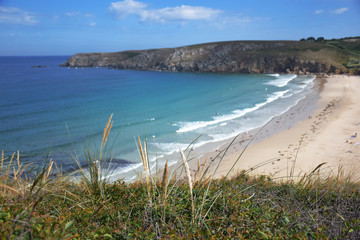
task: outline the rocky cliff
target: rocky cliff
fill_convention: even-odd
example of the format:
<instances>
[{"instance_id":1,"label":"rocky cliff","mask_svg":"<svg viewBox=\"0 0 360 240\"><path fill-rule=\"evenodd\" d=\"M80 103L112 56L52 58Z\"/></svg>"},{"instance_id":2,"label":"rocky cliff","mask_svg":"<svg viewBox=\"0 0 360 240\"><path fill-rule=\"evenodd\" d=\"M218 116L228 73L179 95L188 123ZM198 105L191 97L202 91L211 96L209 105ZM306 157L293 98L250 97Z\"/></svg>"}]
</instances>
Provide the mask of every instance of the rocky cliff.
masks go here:
<instances>
[{"instance_id":1,"label":"rocky cliff","mask_svg":"<svg viewBox=\"0 0 360 240\"><path fill-rule=\"evenodd\" d=\"M275 41L234 41L232 42L219 42L187 46L175 48L154 49L148 50L118 52L112 53L87 53L75 54L65 62L61 66L74 67L106 67L120 69L151 70L159 71L194 72L218 72L241 73L339 73L349 72L344 63L348 62L351 54L347 50L333 44L326 42ZM355 41L355 45L360 45L360 41Z\"/></svg>"}]
</instances>

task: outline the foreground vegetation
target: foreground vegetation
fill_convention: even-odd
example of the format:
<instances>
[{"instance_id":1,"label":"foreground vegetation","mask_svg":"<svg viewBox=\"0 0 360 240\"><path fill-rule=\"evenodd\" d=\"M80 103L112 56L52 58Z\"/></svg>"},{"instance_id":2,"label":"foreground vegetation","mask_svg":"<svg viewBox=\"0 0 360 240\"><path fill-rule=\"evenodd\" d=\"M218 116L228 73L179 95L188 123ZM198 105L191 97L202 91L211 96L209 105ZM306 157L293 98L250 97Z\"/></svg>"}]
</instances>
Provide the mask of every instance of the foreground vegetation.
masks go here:
<instances>
[{"instance_id":1,"label":"foreground vegetation","mask_svg":"<svg viewBox=\"0 0 360 240\"><path fill-rule=\"evenodd\" d=\"M102 176L106 161L102 152L105 147L111 126L110 119L104 131L102 143L96 157L88 150L89 169L85 170L80 168L80 177L75 182L73 177L67 176L56 170L54 163L49 158L41 169L35 170L29 165L22 165L19 152L7 157L2 151L0 175L0 239L37 239L41 238L52 239L231 239L360 239L360 183L351 181L340 172L335 176L324 177L320 172L324 165L319 165L314 171L294 181L294 177L290 176L283 180L265 176L251 177L244 172L231 179L213 179L205 167L200 165L195 173L189 172L187 152L180 151L183 162L183 178L169 170L166 164L160 177L150 175L146 144L138 141L139 152L144 164L144 177L133 183L127 183L123 181L109 182Z\"/></svg>"}]
</instances>

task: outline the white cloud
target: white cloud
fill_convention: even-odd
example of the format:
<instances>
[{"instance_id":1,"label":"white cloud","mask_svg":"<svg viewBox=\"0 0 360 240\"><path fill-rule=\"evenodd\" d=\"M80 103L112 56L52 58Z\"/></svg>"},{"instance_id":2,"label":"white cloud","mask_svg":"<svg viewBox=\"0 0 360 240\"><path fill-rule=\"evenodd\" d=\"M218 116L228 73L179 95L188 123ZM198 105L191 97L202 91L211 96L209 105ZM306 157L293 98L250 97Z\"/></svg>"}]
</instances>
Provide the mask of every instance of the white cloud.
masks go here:
<instances>
[{"instance_id":1,"label":"white cloud","mask_svg":"<svg viewBox=\"0 0 360 240\"><path fill-rule=\"evenodd\" d=\"M71 17L73 16L76 16L80 14L80 12L68 12L64 14Z\"/></svg>"},{"instance_id":2,"label":"white cloud","mask_svg":"<svg viewBox=\"0 0 360 240\"><path fill-rule=\"evenodd\" d=\"M88 13L83 15L86 17L89 18L93 18L96 16L94 14Z\"/></svg>"},{"instance_id":3,"label":"white cloud","mask_svg":"<svg viewBox=\"0 0 360 240\"><path fill-rule=\"evenodd\" d=\"M260 19L258 18L253 18L245 16L243 17L229 17L225 18L223 22L229 24L242 24L249 23Z\"/></svg>"},{"instance_id":4,"label":"white cloud","mask_svg":"<svg viewBox=\"0 0 360 240\"><path fill-rule=\"evenodd\" d=\"M15 37L19 37L22 35L16 32L11 32L4 35L7 37L12 37L10 38Z\"/></svg>"},{"instance_id":5,"label":"white cloud","mask_svg":"<svg viewBox=\"0 0 360 240\"><path fill-rule=\"evenodd\" d=\"M335 14L342 14L347 11L348 11L348 8L342 7L344 8L335 9L337 10L331 11Z\"/></svg>"},{"instance_id":6,"label":"white cloud","mask_svg":"<svg viewBox=\"0 0 360 240\"><path fill-rule=\"evenodd\" d=\"M39 23L34 13L24 11L18 8L12 7L7 8L5 7L0 6L0 23L22 24L29 25L33 25Z\"/></svg>"},{"instance_id":7,"label":"white cloud","mask_svg":"<svg viewBox=\"0 0 360 240\"><path fill-rule=\"evenodd\" d=\"M223 29L227 27L235 27L233 26L239 27L243 27L254 22L258 21L262 21L262 22L270 20L270 18L252 17L247 16L243 16L239 15L241 16L231 16L220 18L215 21L212 21L211 24L212 26L217 28L218 29Z\"/></svg>"},{"instance_id":8,"label":"white cloud","mask_svg":"<svg viewBox=\"0 0 360 240\"><path fill-rule=\"evenodd\" d=\"M200 7L196 7L181 5L183 6L170 8L170 7L154 10L143 11L141 15L143 21L150 20L162 22L171 21L177 21L200 20L210 20L217 16L220 12L219 10L215 10L210 8Z\"/></svg>"},{"instance_id":9,"label":"white cloud","mask_svg":"<svg viewBox=\"0 0 360 240\"><path fill-rule=\"evenodd\" d=\"M320 14L324 12L324 10L320 9L318 10L317 10L313 13L317 14Z\"/></svg>"},{"instance_id":10,"label":"white cloud","mask_svg":"<svg viewBox=\"0 0 360 240\"><path fill-rule=\"evenodd\" d=\"M114 2L110 5L109 9L116 17L120 18L124 18L128 15L130 14L134 14L141 15L142 12L146 10L144 9L148 6L146 4L132 0L125 0L121 2Z\"/></svg>"},{"instance_id":11,"label":"white cloud","mask_svg":"<svg viewBox=\"0 0 360 240\"><path fill-rule=\"evenodd\" d=\"M94 22L92 22L88 25L93 27L96 26L96 23Z\"/></svg>"},{"instance_id":12,"label":"white cloud","mask_svg":"<svg viewBox=\"0 0 360 240\"><path fill-rule=\"evenodd\" d=\"M125 1L111 3L109 10L118 18L124 18L129 15L132 14L136 15L141 18L142 21L148 21L163 22L161 23L172 21L181 21L204 20L211 20L217 16L222 12L219 10L198 6L188 6L184 5L175 7L169 7L158 9L148 9L147 5L143 3L132 0L123 0Z\"/></svg>"}]
</instances>

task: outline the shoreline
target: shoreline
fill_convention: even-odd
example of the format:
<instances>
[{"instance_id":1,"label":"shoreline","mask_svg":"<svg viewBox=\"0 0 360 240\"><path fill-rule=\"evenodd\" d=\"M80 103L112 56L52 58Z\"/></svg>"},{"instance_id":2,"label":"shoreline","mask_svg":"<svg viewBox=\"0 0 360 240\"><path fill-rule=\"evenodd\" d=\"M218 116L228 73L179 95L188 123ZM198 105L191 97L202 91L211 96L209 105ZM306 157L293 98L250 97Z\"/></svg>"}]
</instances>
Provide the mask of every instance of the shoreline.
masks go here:
<instances>
[{"instance_id":1,"label":"shoreline","mask_svg":"<svg viewBox=\"0 0 360 240\"><path fill-rule=\"evenodd\" d=\"M339 176L350 176L355 181L360 179L360 174L355 170L360 170L360 164L356 162L360 159L360 136L351 138L356 132L360 133L360 118L355 120L353 116L360 116L360 108L356 104L360 102L360 76L331 75L330 77L323 78L318 76L314 81L313 92L300 101L283 114L275 117L259 132L259 128L248 132L249 137L255 136L238 161L229 175L231 178L242 171L246 171L252 175L267 175L278 179L293 177L298 177L311 172L320 164L325 163L320 169L324 173ZM239 157L247 143L246 138L243 142L240 135L236 138L219 142L203 154L198 154L196 150L189 152L189 165L194 175L198 168L198 164L207 166L211 165L209 169L210 173L214 172L218 163L220 156L224 155L223 159L216 172L215 178L220 178L226 175ZM183 162L179 161L170 167L174 170L181 166ZM158 174L162 174L161 169ZM223 154L226 149L226 155ZM234 142L229 146L234 139Z\"/></svg>"},{"instance_id":2,"label":"shoreline","mask_svg":"<svg viewBox=\"0 0 360 240\"><path fill-rule=\"evenodd\" d=\"M312 171L320 164L325 163L321 168L327 174L347 176L351 176L353 180L359 180L360 174L356 171L360 169L358 161L360 158L360 140L358 136L353 138L351 136L360 131L360 118L357 119L353 117L360 116L360 107L357 105L360 101L360 77L356 76L332 75L319 85L319 92L320 98L314 103L313 110L309 112L304 103L299 103L286 113L275 118L283 118L279 122L275 121L282 130L277 131L273 134L258 141L254 141L245 151L229 176L233 176L237 173L243 170L250 170L251 174L257 175L262 174L278 178L293 176L299 176ZM223 177L229 170L241 153L242 149L238 148L226 155L217 172L216 177ZM288 127L281 127L286 125L284 118L290 121L292 116L295 120L295 125ZM271 123L262 130L264 131L271 126Z\"/></svg>"},{"instance_id":3,"label":"shoreline","mask_svg":"<svg viewBox=\"0 0 360 240\"><path fill-rule=\"evenodd\" d=\"M232 154L236 154L241 152L250 140L251 141L250 145L258 143L272 136L278 132L293 127L296 123L305 119L315 110L315 103L319 101L320 98L319 93L322 89L325 81L324 77L316 77L313 82L313 85L311 90L304 98L299 100L295 105L289 107L286 111L279 115L273 117L269 122L262 126L248 131L247 134L243 134L224 140L208 143L195 149L191 148L191 150L186 152L189 153L188 161L190 168L193 172L194 175L199 165L203 165L206 161L207 166L211 165L209 169L209 173L214 171L219 159L218 155L222 155L223 150L227 148L233 142L231 146L226 153L226 157ZM177 159L176 163L171 165L171 169L178 169L183 163L178 152L168 155L168 159ZM228 173L224 167L217 171L216 177L221 177L223 173ZM164 166L160 166L160 171L155 171L161 173L161 168ZM266 126L263 130L259 132L264 126ZM251 138L256 135L255 139Z\"/></svg>"},{"instance_id":4,"label":"shoreline","mask_svg":"<svg viewBox=\"0 0 360 240\"><path fill-rule=\"evenodd\" d=\"M261 119L258 124L252 126L252 128L248 128L248 136L243 138L247 138L251 135L255 134L262 125L261 124L265 124L272 117L273 119L275 114L280 114L277 116L281 116L285 113L289 112L290 109L299 105L299 102L311 102L316 101L319 97L315 86L317 86L319 81L315 75L307 76L305 78L301 76L297 85L301 85L302 91L301 95L296 98L296 102L294 99L288 99L292 102L283 102L283 106L279 112L276 108L274 112L268 112L266 119ZM201 139L197 141L197 138L191 139L196 143L193 145L189 142L180 146L186 154L190 153L189 158L193 158L195 159L190 161L191 168L196 170L198 158L203 164L207 157L211 160L215 158L215 156L222 147L228 145L236 135L231 133L222 139L212 139L208 141ZM162 170L167 160L169 166L172 166L172 170L178 168L182 163L180 156L179 148L177 146L176 150L166 154L156 156L151 158L151 169L152 175L162 171ZM119 169L122 170L111 175L111 179L116 178L119 176L123 177L130 182L136 179L136 178L143 169L139 161L135 164L124 169ZM275 130L267 131L258 136L257 141L258 141L275 133L275 131L279 131L276 126ZM288 121L289 126L293 125L296 122L292 121ZM299 91L300 87L294 87L295 91ZM294 75L291 79L286 79L289 81L298 76ZM235 128L232 128L231 132L235 132ZM189 148L186 152L185 152L185 148ZM309 112L312 110L305 109ZM197 136L197 137L201 138L201 135ZM312 103L307 105L312 106ZM306 82L302 82L303 79ZM304 107L306 104L302 104ZM233 153L233 150L229 151ZM280 125L287 128L286 126Z\"/></svg>"},{"instance_id":5,"label":"shoreline","mask_svg":"<svg viewBox=\"0 0 360 240\"><path fill-rule=\"evenodd\" d=\"M295 105L291 107L285 112L275 117L262 127L249 131L247 136L240 135L234 138L207 144L193 149L192 146L185 152L193 177L206 164L205 169L209 166L208 175L212 175L216 168L215 178L223 178L234 165L229 177L233 177L244 170L251 175L266 175L276 179L282 179L292 177L299 177L311 172L320 164L325 163L321 168L321 172L335 176L345 176L352 175L352 180L360 180L360 173L356 173L360 168L357 162L360 158L360 136L351 138L356 132L360 132L360 118L355 120L353 116L360 116L360 108L355 104L360 102L360 76L333 75L324 78L321 74L315 80L311 91ZM180 177L184 177L182 167L183 163L178 152L167 155L170 171ZM156 162L151 171L153 176L162 177L163 169L165 162L160 164ZM217 166L221 158L221 164Z\"/></svg>"}]
</instances>

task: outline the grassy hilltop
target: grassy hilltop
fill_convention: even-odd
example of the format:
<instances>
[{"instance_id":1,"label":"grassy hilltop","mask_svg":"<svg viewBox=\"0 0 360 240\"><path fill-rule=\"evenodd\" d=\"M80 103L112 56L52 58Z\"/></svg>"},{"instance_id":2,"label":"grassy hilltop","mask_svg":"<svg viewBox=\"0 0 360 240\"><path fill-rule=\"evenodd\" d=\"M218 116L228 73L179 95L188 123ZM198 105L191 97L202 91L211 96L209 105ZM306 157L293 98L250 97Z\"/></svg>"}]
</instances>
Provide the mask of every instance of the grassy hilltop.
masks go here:
<instances>
[{"instance_id":1,"label":"grassy hilltop","mask_svg":"<svg viewBox=\"0 0 360 240\"><path fill-rule=\"evenodd\" d=\"M240 41L218 42L193 45L175 48L154 49L148 50L127 51L110 53L82 53L74 55L66 62L61 66L76 67L106 67L122 69L152 70L163 71L208 72L256 73L342 73L359 74L360 70L360 37L315 41Z\"/></svg>"}]
</instances>

